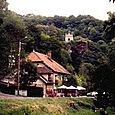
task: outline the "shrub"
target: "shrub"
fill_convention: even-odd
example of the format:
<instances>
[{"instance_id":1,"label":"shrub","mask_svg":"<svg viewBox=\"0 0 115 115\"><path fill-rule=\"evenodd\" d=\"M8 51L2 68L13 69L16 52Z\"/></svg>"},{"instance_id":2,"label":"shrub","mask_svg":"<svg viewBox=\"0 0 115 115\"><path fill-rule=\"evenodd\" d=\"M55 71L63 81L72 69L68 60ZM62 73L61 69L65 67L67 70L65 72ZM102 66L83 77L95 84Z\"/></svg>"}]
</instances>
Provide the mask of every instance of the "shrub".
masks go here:
<instances>
[{"instance_id":1,"label":"shrub","mask_svg":"<svg viewBox=\"0 0 115 115\"><path fill-rule=\"evenodd\" d=\"M29 115L33 112L31 110L28 106L23 106L23 107L16 109L12 109L9 113L8 111L8 115Z\"/></svg>"}]
</instances>

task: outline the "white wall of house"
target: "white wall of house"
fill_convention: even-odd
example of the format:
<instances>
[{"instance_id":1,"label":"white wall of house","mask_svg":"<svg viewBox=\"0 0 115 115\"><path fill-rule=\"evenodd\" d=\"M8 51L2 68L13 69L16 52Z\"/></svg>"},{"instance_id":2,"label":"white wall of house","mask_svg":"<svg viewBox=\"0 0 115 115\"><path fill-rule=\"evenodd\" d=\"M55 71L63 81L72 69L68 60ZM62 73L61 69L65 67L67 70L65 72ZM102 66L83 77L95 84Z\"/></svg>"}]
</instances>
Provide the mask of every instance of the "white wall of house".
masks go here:
<instances>
[{"instance_id":1,"label":"white wall of house","mask_svg":"<svg viewBox=\"0 0 115 115\"><path fill-rule=\"evenodd\" d=\"M54 90L56 86L55 84L56 76L58 79L58 74L54 72L55 73L53 73L49 76L52 77L53 83L53 85L51 84L46 85L48 84L44 82L40 79L39 79L35 82L32 84L35 85L37 87L42 87L43 89L43 97L47 96L46 95L46 91L49 90ZM33 63L38 67L44 67L46 66L42 63ZM45 82L48 82L48 75L49 77L48 73L46 74L42 74L41 78L43 76L47 81ZM62 77L61 76L61 78L62 78Z\"/></svg>"}]
</instances>

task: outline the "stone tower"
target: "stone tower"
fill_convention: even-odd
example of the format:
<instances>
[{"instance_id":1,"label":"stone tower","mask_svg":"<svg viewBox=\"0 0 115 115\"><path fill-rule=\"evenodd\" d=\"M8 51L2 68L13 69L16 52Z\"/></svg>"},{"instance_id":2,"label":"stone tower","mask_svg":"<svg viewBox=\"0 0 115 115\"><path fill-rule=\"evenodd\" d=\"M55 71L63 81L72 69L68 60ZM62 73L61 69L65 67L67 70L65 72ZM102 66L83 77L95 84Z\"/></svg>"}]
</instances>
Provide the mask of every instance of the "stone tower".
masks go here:
<instances>
[{"instance_id":1,"label":"stone tower","mask_svg":"<svg viewBox=\"0 0 115 115\"><path fill-rule=\"evenodd\" d=\"M65 34L65 42L69 42L73 40L73 34L70 33L70 32L67 34Z\"/></svg>"}]
</instances>

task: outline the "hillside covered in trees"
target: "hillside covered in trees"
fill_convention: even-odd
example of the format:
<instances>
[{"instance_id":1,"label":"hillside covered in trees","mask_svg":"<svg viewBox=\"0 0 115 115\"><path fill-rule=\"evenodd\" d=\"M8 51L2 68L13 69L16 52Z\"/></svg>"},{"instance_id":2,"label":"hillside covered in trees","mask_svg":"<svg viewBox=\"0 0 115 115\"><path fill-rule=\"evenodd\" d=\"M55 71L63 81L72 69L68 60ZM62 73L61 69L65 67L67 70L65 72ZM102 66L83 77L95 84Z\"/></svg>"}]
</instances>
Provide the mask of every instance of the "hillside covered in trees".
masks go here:
<instances>
[{"instance_id":1,"label":"hillside covered in trees","mask_svg":"<svg viewBox=\"0 0 115 115\"><path fill-rule=\"evenodd\" d=\"M111 97L111 101L115 100L113 97L115 96L114 80L115 78L115 34L115 13L108 12L109 18L104 21L96 19L89 15L80 15L76 17L72 15L68 17L59 16L55 15L54 17L47 17L38 15L30 14L23 16L14 12L8 10L8 3L4 0L0 2L0 16L0 55L0 79L7 75L11 74L13 69L17 68L18 52L18 46L19 40L27 44L22 44L21 56L21 60L29 53L33 50L46 54L48 51L52 51L52 58L59 63L65 67L71 74L70 76L65 76L66 79L65 84L72 84L75 86L79 85L84 86L89 90L95 89L101 91L100 94L103 95L103 92L108 92ZM73 41L67 42L64 41L65 34L69 32L73 33L74 38ZM83 43L85 43L86 48L85 49ZM114 103L111 104L115 107Z\"/></svg>"},{"instance_id":2,"label":"hillside covered in trees","mask_svg":"<svg viewBox=\"0 0 115 115\"><path fill-rule=\"evenodd\" d=\"M53 17L48 17L37 15L31 14L29 14L25 16L20 16L25 22L26 24L30 23L29 24L39 25L37 24L42 25L49 26L53 25L54 26L60 30L62 35L63 35L69 31L71 31L75 37L78 36L82 36L80 37L91 39L89 40L97 41L101 39L102 39L103 23L103 21L96 19L93 17L89 15L80 15L76 17L73 15L72 15L68 17L60 16L56 15ZM63 40L63 38L60 38L60 40ZM58 35L58 37L62 37L60 36Z\"/></svg>"}]
</instances>

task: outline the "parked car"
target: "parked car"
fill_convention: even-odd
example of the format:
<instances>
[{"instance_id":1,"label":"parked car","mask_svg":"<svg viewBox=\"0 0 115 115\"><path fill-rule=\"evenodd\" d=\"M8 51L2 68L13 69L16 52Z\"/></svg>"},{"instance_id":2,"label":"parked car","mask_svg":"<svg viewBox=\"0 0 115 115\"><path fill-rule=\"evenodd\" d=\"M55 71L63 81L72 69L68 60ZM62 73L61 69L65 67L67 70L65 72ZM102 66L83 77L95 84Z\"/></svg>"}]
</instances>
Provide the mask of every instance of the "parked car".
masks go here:
<instances>
[{"instance_id":1,"label":"parked car","mask_svg":"<svg viewBox=\"0 0 115 115\"><path fill-rule=\"evenodd\" d=\"M87 96L96 96L98 93L99 92L93 91L88 93L87 92Z\"/></svg>"}]
</instances>

